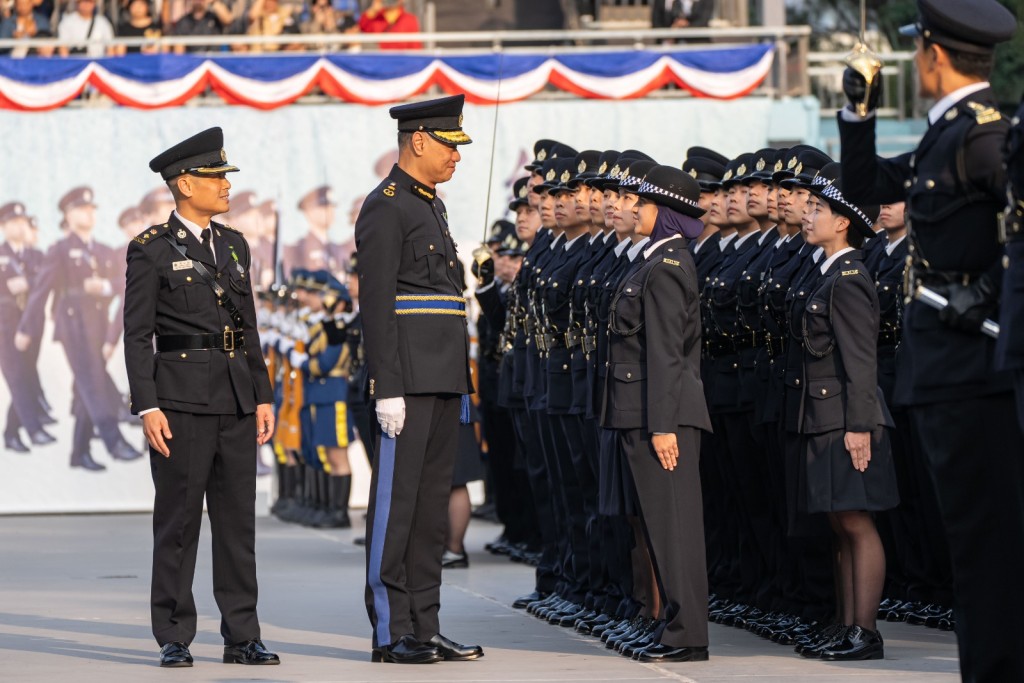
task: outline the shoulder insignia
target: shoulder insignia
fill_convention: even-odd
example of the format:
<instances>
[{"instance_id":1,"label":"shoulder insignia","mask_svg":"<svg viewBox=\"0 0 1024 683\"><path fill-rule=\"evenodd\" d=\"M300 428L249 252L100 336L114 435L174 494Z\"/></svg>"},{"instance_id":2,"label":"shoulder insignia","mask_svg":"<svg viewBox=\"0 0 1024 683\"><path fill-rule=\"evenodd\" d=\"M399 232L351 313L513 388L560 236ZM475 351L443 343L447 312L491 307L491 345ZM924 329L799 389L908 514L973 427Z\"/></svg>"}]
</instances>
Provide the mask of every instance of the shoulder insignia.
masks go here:
<instances>
[{"instance_id":1,"label":"shoulder insignia","mask_svg":"<svg viewBox=\"0 0 1024 683\"><path fill-rule=\"evenodd\" d=\"M155 238L167 232L168 230L168 224L163 224L158 226L153 226L145 230L133 238L134 242L144 245L153 242Z\"/></svg>"},{"instance_id":2,"label":"shoulder insignia","mask_svg":"<svg viewBox=\"0 0 1024 683\"><path fill-rule=\"evenodd\" d=\"M395 182L391 181L388 186L385 187L382 191L383 194L388 197L394 197L396 193L395 190Z\"/></svg>"},{"instance_id":3,"label":"shoulder insignia","mask_svg":"<svg viewBox=\"0 0 1024 683\"><path fill-rule=\"evenodd\" d=\"M230 225L213 222L213 226L239 234L243 234L239 230L234 228Z\"/></svg>"},{"instance_id":4,"label":"shoulder insignia","mask_svg":"<svg viewBox=\"0 0 1024 683\"><path fill-rule=\"evenodd\" d=\"M667 257L663 258L663 263L674 266L678 266L677 267L681 266L681 262L677 260L671 259Z\"/></svg>"},{"instance_id":5,"label":"shoulder insignia","mask_svg":"<svg viewBox=\"0 0 1024 683\"><path fill-rule=\"evenodd\" d=\"M842 276L848 276L857 275L860 273L859 269L854 269L850 270L845 270L841 272Z\"/></svg>"},{"instance_id":6,"label":"shoulder insignia","mask_svg":"<svg viewBox=\"0 0 1024 683\"><path fill-rule=\"evenodd\" d=\"M954 107L947 111L943 118L947 121L951 121L955 119L958 115L958 110Z\"/></svg>"},{"instance_id":7,"label":"shoulder insignia","mask_svg":"<svg viewBox=\"0 0 1024 683\"><path fill-rule=\"evenodd\" d=\"M989 123L998 121L1002 119L1001 113L995 108L984 105L974 102L968 102L967 106L971 111L979 125L983 125Z\"/></svg>"}]
</instances>

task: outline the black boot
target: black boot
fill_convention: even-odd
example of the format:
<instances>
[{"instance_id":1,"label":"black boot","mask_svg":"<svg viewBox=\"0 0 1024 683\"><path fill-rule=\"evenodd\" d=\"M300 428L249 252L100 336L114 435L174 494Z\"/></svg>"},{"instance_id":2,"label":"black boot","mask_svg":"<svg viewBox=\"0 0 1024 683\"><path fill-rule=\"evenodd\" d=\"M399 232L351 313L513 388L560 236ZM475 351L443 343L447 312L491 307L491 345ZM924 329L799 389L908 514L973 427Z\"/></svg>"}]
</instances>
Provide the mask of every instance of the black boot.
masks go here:
<instances>
[{"instance_id":1,"label":"black boot","mask_svg":"<svg viewBox=\"0 0 1024 683\"><path fill-rule=\"evenodd\" d=\"M288 467L283 463L278 460L275 464L275 469L277 480L277 496L275 501L270 510L271 514L283 520L282 513L285 507L287 507L291 488L291 483L289 479L290 472Z\"/></svg>"},{"instance_id":2,"label":"black boot","mask_svg":"<svg viewBox=\"0 0 1024 683\"><path fill-rule=\"evenodd\" d=\"M303 521L303 525L314 527L320 527L329 512L329 507L330 503L328 482L329 476L326 472L321 469L315 472L314 483L315 487L314 492L314 501L313 510L309 516Z\"/></svg>"},{"instance_id":3,"label":"black boot","mask_svg":"<svg viewBox=\"0 0 1024 683\"><path fill-rule=\"evenodd\" d=\"M330 507L327 514L322 517L318 525L322 528L351 528L351 523L348 513L348 507L351 485L351 475L332 476L329 479L329 493Z\"/></svg>"}]
</instances>

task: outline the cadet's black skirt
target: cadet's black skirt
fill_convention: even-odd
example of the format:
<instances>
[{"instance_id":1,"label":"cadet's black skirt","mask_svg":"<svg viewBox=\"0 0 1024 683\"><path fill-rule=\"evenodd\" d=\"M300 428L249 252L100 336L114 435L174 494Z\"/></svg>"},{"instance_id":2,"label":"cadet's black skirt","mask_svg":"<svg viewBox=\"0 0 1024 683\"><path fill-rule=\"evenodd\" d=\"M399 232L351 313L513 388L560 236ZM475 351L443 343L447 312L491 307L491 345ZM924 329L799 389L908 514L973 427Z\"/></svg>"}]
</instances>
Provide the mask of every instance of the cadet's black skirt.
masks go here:
<instances>
[{"instance_id":1,"label":"cadet's black skirt","mask_svg":"<svg viewBox=\"0 0 1024 683\"><path fill-rule=\"evenodd\" d=\"M849 511L881 511L895 508L900 501L890 444L889 430L881 427L874 432L872 439L872 455L866 471L862 473L854 469L849 453L844 445L845 430L836 430L820 434L804 436L799 471L801 499L801 511L809 513Z\"/></svg>"},{"instance_id":2,"label":"cadet's black skirt","mask_svg":"<svg viewBox=\"0 0 1024 683\"><path fill-rule=\"evenodd\" d=\"M484 479L485 475L479 444L476 437L475 428L475 423L459 424L458 448L453 473L452 487L462 486L471 482Z\"/></svg>"},{"instance_id":3,"label":"cadet's black skirt","mask_svg":"<svg viewBox=\"0 0 1024 683\"><path fill-rule=\"evenodd\" d=\"M635 485L629 464L622 451L619 430L601 429L599 435L599 513L608 516L624 515L639 516L639 509Z\"/></svg>"}]
</instances>

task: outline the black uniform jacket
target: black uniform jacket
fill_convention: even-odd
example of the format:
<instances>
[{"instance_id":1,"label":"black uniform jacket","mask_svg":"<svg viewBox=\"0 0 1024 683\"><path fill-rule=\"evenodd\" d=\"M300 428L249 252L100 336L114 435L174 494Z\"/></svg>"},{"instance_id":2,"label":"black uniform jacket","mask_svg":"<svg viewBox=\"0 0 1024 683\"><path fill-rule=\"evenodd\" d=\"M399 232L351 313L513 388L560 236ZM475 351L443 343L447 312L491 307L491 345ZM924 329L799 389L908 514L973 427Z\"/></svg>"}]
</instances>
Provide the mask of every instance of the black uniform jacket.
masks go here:
<instances>
[{"instance_id":1,"label":"black uniform jacket","mask_svg":"<svg viewBox=\"0 0 1024 683\"><path fill-rule=\"evenodd\" d=\"M887 159L875 155L875 121L851 122L838 118L843 151L842 162L843 194L852 201L879 204L906 200L914 256L928 267L918 267L918 277L929 271L951 274L955 280L990 272L998 282L1002 252L998 237L997 215L1005 205L1005 174L998 160L1009 123L998 115L993 94L988 87L959 101L928 129L914 152ZM938 312L916 301L907 306L903 331L907 362L900 364L896 397L910 406L1010 391L1010 377L994 372L994 341L980 334L956 330L939 321Z\"/></svg>"},{"instance_id":2,"label":"black uniform jacket","mask_svg":"<svg viewBox=\"0 0 1024 683\"><path fill-rule=\"evenodd\" d=\"M673 239L661 244L639 268L621 282L611 305L608 368L601 422L603 427L618 429L642 429L649 433L674 433L681 426L712 430L700 376L701 326L696 269L684 239Z\"/></svg>"},{"instance_id":3,"label":"black uniform jacket","mask_svg":"<svg viewBox=\"0 0 1024 683\"><path fill-rule=\"evenodd\" d=\"M124 347L133 413L155 408L202 414L254 413L256 405L273 403L273 395L257 329L255 310L249 271L250 253L246 240L237 230L212 221L215 259L172 213L167 223L147 229L130 243L127 254L127 269L124 304ZM245 348L194 350L154 353L153 336L217 333L236 328L225 308L217 303L217 296L192 265L186 265L189 260L202 262L242 314ZM186 248L185 257L168 242L165 235Z\"/></svg>"},{"instance_id":4,"label":"black uniform jacket","mask_svg":"<svg viewBox=\"0 0 1024 683\"><path fill-rule=\"evenodd\" d=\"M1006 229L1009 236L1006 250L1008 258L1004 261L1003 288L1000 312L1000 334L997 346L997 365L1004 369L1024 369L1024 103L1022 103L1012 120L1013 125L1007 137L1004 157L1008 179L1008 199L1010 203L1006 216Z\"/></svg>"},{"instance_id":5,"label":"black uniform jacket","mask_svg":"<svg viewBox=\"0 0 1024 683\"><path fill-rule=\"evenodd\" d=\"M808 298L803 318L805 386L800 426L801 434L816 434L836 430L855 432L873 432L880 426L894 426L877 383L876 354L877 334L879 323L879 306L874 283L860 259L860 252L853 251L845 254L831 264L828 271Z\"/></svg>"},{"instance_id":6,"label":"black uniform jacket","mask_svg":"<svg viewBox=\"0 0 1024 683\"><path fill-rule=\"evenodd\" d=\"M360 262L360 307L362 315L366 356L369 370L369 394L374 399L398 397L407 394L466 394L472 391L469 363L469 343L466 317L448 314L396 315L396 295L424 295L463 297L463 268L448 226L446 209L433 190L414 179L396 165L385 179L367 197L355 225L355 236Z\"/></svg>"},{"instance_id":7,"label":"black uniform jacket","mask_svg":"<svg viewBox=\"0 0 1024 683\"><path fill-rule=\"evenodd\" d=\"M1 334L3 338L13 338L17 329L44 255L36 249L24 248L17 255L9 243L2 243L0 247L0 322L4 326ZM29 285L29 291L15 297L8 288L8 281L18 277L24 277ZM37 323L41 328L32 331L30 335L34 338L41 333L42 318Z\"/></svg>"}]
</instances>

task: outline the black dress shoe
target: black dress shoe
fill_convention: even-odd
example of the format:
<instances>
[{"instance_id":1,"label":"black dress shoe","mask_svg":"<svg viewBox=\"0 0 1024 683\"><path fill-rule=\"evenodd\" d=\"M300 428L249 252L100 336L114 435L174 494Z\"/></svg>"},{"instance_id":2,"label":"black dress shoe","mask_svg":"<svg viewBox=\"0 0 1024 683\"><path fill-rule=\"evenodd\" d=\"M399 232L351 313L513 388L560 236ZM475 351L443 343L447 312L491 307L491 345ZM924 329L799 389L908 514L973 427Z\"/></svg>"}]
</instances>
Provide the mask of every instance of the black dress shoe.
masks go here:
<instances>
[{"instance_id":1,"label":"black dress shoe","mask_svg":"<svg viewBox=\"0 0 1024 683\"><path fill-rule=\"evenodd\" d=\"M908 612L905 620L908 624L917 625L927 625L928 619L933 617L937 618L943 615L947 612L947 608L939 605L929 604L925 606Z\"/></svg>"},{"instance_id":2,"label":"black dress shoe","mask_svg":"<svg viewBox=\"0 0 1024 683\"><path fill-rule=\"evenodd\" d=\"M33 445L47 445L58 441L55 437L45 431L45 430L41 428L29 436L30 440Z\"/></svg>"},{"instance_id":3,"label":"black dress shoe","mask_svg":"<svg viewBox=\"0 0 1024 683\"><path fill-rule=\"evenodd\" d=\"M188 648L184 643L178 642L171 642L163 645L160 651L160 666L165 668L186 667L193 667L193 659Z\"/></svg>"},{"instance_id":4,"label":"black dress shoe","mask_svg":"<svg viewBox=\"0 0 1024 683\"><path fill-rule=\"evenodd\" d=\"M5 449L17 453L29 453L30 449L22 442L19 435L15 434L16 435L5 437L4 441L5 443Z\"/></svg>"},{"instance_id":5,"label":"black dress shoe","mask_svg":"<svg viewBox=\"0 0 1024 683\"><path fill-rule=\"evenodd\" d=\"M123 461L130 461L142 457L142 453L134 449L126 442L122 441L115 445L110 454L113 459Z\"/></svg>"},{"instance_id":6,"label":"black dress shoe","mask_svg":"<svg viewBox=\"0 0 1024 683\"><path fill-rule=\"evenodd\" d=\"M513 609L524 609L532 603L541 601L548 597L546 594L536 591L529 594L519 597L512 604Z\"/></svg>"},{"instance_id":7,"label":"black dress shoe","mask_svg":"<svg viewBox=\"0 0 1024 683\"><path fill-rule=\"evenodd\" d=\"M38 416L39 422L44 426L48 426L56 424L58 422L52 415L47 412L41 412Z\"/></svg>"},{"instance_id":8,"label":"black dress shoe","mask_svg":"<svg viewBox=\"0 0 1024 683\"><path fill-rule=\"evenodd\" d=\"M251 640L224 647L223 663L234 663L250 665L280 665L280 659L278 655L267 650L261 640L257 639Z\"/></svg>"},{"instance_id":9,"label":"black dress shoe","mask_svg":"<svg viewBox=\"0 0 1024 683\"><path fill-rule=\"evenodd\" d=\"M953 618L953 609L946 609L938 614L929 615L926 620L925 625L930 628L939 628L941 623L944 621L950 622Z\"/></svg>"},{"instance_id":10,"label":"black dress shoe","mask_svg":"<svg viewBox=\"0 0 1024 683\"><path fill-rule=\"evenodd\" d=\"M391 645L375 648L371 651L371 661L375 663L380 662L402 664L429 664L442 661L444 658L437 648L420 642L412 634L407 634Z\"/></svg>"},{"instance_id":11,"label":"black dress shoe","mask_svg":"<svg viewBox=\"0 0 1024 683\"><path fill-rule=\"evenodd\" d=\"M88 451L83 453L73 454L71 457L70 466L73 468L82 468L91 471L102 471L107 468L103 465L95 462Z\"/></svg>"},{"instance_id":12,"label":"black dress shoe","mask_svg":"<svg viewBox=\"0 0 1024 683\"><path fill-rule=\"evenodd\" d=\"M484 656L484 652L481 646L475 645L461 645L438 633L424 644L436 649L446 661L466 661L478 659Z\"/></svg>"},{"instance_id":13,"label":"black dress shoe","mask_svg":"<svg viewBox=\"0 0 1024 683\"><path fill-rule=\"evenodd\" d=\"M655 663L674 662L708 661L709 657L708 647L677 647L661 644L657 644L642 650L639 655L638 661Z\"/></svg>"},{"instance_id":14,"label":"black dress shoe","mask_svg":"<svg viewBox=\"0 0 1024 683\"><path fill-rule=\"evenodd\" d=\"M441 564L443 569L464 568L468 568L469 564L468 555L465 551L460 553L445 549L442 558Z\"/></svg>"},{"instance_id":15,"label":"black dress shoe","mask_svg":"<svg viewBox=\"0 0 1024 683\"><path fill-rule=\"evenodd\" d=\"M843 639L830 645L820 652L820 658L825 661L856 661L884 659L884 645L881 635L876 631L870 631L855 625L848 628Z\"/></svg>"},{"instance_id":16,"label":"black dress shoe","mask_svg":"<svg viewBox=\"0 0 1024 683\"><path fill-rule=\"evenodd\" d=\"M822 652L843 641L850 626L844 625L833 625L823 630L819 638L803 646L799 651L801 655L806 658L820 658Z\"/></svg>"},{"instance_id":17,"label":"black dress shoe","mask_svg":"<svg viewBox=\"0 0 1024 683\"><path fill-rule=\"evenodd\" d=\"M361 536L354 539L353 540L353 544L359 546L365 546L366 544L366 538L365 536Z\"/></svg>"}]
</instances>

